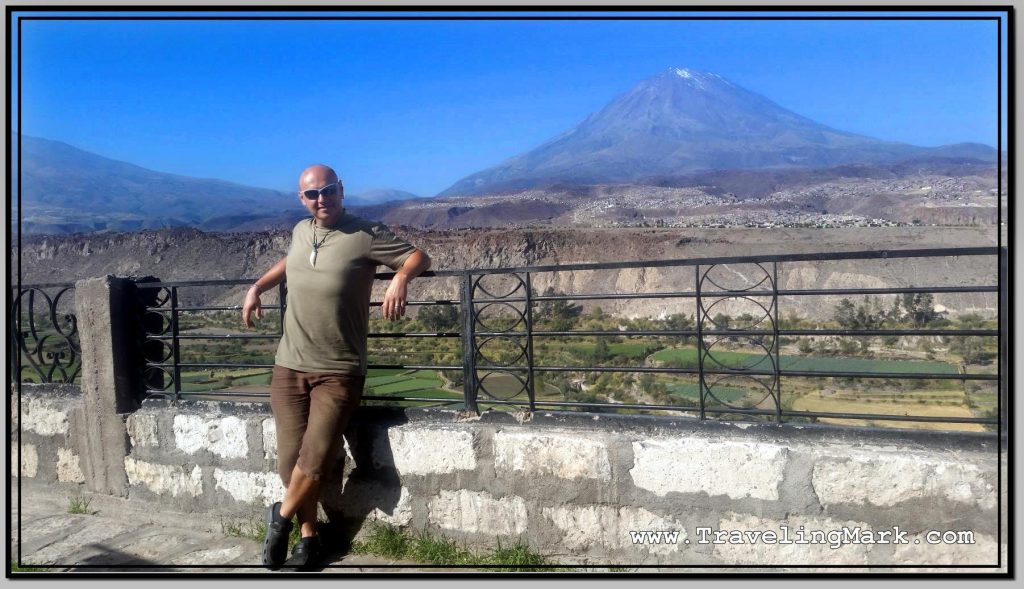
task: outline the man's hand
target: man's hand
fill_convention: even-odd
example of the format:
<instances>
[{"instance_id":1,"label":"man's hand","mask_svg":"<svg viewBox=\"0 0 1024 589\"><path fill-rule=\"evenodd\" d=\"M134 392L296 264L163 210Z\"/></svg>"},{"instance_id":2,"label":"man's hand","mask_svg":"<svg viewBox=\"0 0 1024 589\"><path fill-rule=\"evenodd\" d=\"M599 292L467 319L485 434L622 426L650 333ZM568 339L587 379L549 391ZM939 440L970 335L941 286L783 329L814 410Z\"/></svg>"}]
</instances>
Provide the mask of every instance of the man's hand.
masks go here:
<instances>
[{"instance_id":1,"label":"man's hand","mask_svg":"<svg viewBox=\"0 0 1024 589\"><path fill-rule=\"evenodd\" d=\"M242 320L243 324L247 329L253 326L251 319L251 315L255 313L255 319L262 319L262 312L259 288L254 285L248 291L246 295L242 310Z\"/></svg>"},{"instance_id":2,"label":"man's hand","mask_svg":"<svg viewBox=\"0 0 1024 589\"><path fill-rule=\"evenodd\" d=\"M396 320L404 316L406 307L407 295L407 278L401 274L396 274L392 280L384 296L382 304L382 313L385 319Z\"/></svg>"}]
</instances>

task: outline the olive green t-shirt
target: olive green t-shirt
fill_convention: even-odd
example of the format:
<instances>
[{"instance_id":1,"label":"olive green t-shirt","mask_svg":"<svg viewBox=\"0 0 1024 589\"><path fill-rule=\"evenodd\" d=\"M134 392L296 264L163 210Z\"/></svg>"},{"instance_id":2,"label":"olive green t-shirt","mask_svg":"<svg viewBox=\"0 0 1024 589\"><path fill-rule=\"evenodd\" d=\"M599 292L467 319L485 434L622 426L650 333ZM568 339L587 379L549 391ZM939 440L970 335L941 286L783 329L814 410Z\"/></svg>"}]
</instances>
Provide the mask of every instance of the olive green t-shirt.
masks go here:
<instances>
[{"instance_id":1,"label":"olive green t-shirt","mask_svg":"<svg viewBox=\"0 0 1024 589\"><path fill-rule=\"evenodd\" d=\"M301 372L325 372L362 375L366 373L366 347L371 289L378 264L383 264L397 271L415 250L413 246L399 239L383 225L344 213L337 226L329 230L316 226L315 234L317 243L323 242L318 249L315 266L310 261L314 236L313 219L302 220L294 227L286 264L287 296L283 332L275 358L276 364Z\"/></svg>"}]
</instances>

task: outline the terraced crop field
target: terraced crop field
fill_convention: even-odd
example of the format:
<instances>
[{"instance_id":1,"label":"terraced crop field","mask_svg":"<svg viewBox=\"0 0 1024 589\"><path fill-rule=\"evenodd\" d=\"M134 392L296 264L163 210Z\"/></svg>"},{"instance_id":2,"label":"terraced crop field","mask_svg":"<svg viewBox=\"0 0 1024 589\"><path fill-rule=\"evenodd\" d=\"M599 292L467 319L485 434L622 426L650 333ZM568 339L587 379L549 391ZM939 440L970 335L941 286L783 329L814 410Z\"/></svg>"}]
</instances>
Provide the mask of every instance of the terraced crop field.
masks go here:
<instances>
[{"instance_id":1,"label":"terraced crop field","mask_svg":"<svg viewBox=\"0 0 1024 589\"><path fill-rule=\"evenodd\" d=\"M898 360L881 360L862 358L804 356L783 355L779 359L780 369L794 371L839 372L921 374L929 373L940 374L957 374L957 367L949 363L936 361ZM711 354L715 362L710 362L705 357L704 368L719 366L727 368L761 370L771 370L772 364L766 355L740 352L718 351L712 350ZM669 363L682 368L696 368L698 364L697 349L675 348L658 351L651 356L652 360Z\"/></svg>"},{"instance_id":2,"label":"terraced crop field","mask_svg":"<svg viewBox=\"0 0 1024 589\"><path fill-rule=\"evenodd\" d=\"M363 395L426 398L449 398L455 400L461 400L463 395L459 392L444 389L442 380L435 371L390 369L370 369L368 373Z\"/></svg>"}]
</instances>

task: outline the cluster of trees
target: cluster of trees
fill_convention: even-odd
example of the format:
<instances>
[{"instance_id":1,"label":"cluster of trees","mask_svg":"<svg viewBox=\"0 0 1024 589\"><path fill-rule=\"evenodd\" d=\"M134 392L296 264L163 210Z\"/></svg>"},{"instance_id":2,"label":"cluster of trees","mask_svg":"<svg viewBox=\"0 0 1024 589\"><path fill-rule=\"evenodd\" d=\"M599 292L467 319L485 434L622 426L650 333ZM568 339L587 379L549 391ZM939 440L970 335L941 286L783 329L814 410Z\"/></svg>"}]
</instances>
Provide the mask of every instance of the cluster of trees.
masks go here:
<instances>
[{"instance_id":1,"label":"cluster of trees","mask_svg":"<svg viewBox=\"0 0 1024 589\"><path fill-rule=\"evenodd\" d=\"M856 305L848 299L842 299L835 309L833 315L834 320L842 327L850 329L881 329L885 327L908 326L919 328L930 326L939 327L950 323L935 310L934 297L929 293L904 293L894 299L893 304L888 310L884 308L879 298L868 295L863 303Z\"/></svg>"},{"instance_id":2,"label":"cluster of trees","mask_svg":"<svg viewBox=\"0 0 1024 589\"><path fill-rule=\"evenodd\" d=\"M833 319L842 327L853 330L892 329L901 327L979 329L984 327L985 321L979 314L964 314L954 322L935 310L934 297L929 293L904 293L894 299L892 306L886 309L877 297L867 296L864 302L856 305L848 299L842 299L834 310ZM937 340L947 346L950 352L961 356L964 362L970 364L984 363L991 360L992 353L986 350L984 338L977 336L943 336ZM861 352L866 352L874 337L862 336L855 342L849 339L840 339L839 344L841 353L855 353L859 345ZM919 347L929 353L934 351L936 337L919 336ZM886 336L881 338L884 345L891 346L897 344L898 336ZM810 352L810 343L801 342L801 351Z\"/></svg>"}]
</instances>

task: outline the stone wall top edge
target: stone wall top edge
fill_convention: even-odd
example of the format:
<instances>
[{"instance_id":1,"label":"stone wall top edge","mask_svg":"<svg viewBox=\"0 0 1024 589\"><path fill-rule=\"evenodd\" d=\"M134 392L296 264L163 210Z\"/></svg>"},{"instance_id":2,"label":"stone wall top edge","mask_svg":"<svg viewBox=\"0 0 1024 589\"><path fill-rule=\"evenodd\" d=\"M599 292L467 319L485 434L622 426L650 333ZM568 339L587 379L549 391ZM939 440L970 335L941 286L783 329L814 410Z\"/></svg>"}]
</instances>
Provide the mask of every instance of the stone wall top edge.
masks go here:
<instances>
[{"instance_id":1,"label":"stone wall top edge","mask_svg":"<svg viewBox=\"0 0 1024 589\"><path fill-rule=\"evenodd\" d=\"M631 432L658 437L686 435L707 436L726 436L737 439L787 444L795 441L810 444L892 445L925 450L951 450L995 453L1000 439L995 433L954 432L868 427L855 428L820 424L786 424L716 421L683 417L552 411L538 411L532 414L515 414L503 411L485 411L477 418L466 418L464 413L448 409L426 408L407 409L385 408L372 409L394 413L388 421L424 423L472 423L491 425L597 430L621 432Z\"/></svg>"},{"instance_id":2,"label":"stone wall top edge","mask_svg":"<svg viewBox=\"0 0 1024 589\"><path fill-rule=\"evenodd\" d=\"M39 384L29 383L21 383L20 392L22 396L37 397L44 398L62 397L82 398L82 393L80 386L73 384L51 383L43 383Z\"/></svg>"},{"instance_id":3,"label":"stone wall top edge","mask_svg":"<svg viewBox=\"0 0 1024 589\"><path fill-rule=\"evenodd\" d=\"M167 399L151 398L144 400L139 411L148 412L167 410L174 413L191 414L221 414L229 416L236 416L271 417L271 410L269 402L246 402L224 401L194 400L180 400L175 403Z\"/></svg>"},{"instance_id":4,"label":"stone wall top edge","mask_svg":"<svg viewBox=\"0 0 1024 589\"><path fill-rule=\"evenodd\" d=\"M847 427L819 424L785 424L717 421L684 417L553 411L523 412L485 411L478 416L458 410L441 408L412 408L365 406L357 410L351 423L387 427L408 424L430 425L511 426L625 432L654 437L673 437L683 435L726 437L730 439L785 444L799 442L808 444L893 445L910 449L971 451L994 453L1000 445L1005 452L1006 444L994 433L955 432L868 427ZM143 403L141 412L168 410L178 413L220 414L259 418L271 416L269 402L247 402L184 400L173 403L166 399L150 398ZM56 391L80 394L77 387L69 385L26 385L31 387L31 394L40 396Z\"/></svg>"}]
</instances>

